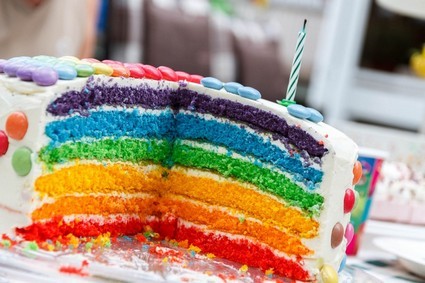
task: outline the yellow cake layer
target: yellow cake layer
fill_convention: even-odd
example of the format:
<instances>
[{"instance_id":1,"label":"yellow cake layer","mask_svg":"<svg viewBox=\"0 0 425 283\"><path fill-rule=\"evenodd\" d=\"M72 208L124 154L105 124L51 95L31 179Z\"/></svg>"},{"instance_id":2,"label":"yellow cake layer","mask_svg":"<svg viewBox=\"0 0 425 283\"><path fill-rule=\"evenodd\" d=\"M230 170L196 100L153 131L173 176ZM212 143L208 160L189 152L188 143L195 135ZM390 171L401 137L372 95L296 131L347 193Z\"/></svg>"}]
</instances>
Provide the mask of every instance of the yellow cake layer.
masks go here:
<instances>
[{"instance_id":1,"label":"yellow cake layer","mask_svg":"<svg viewBox=\"0 0 425 283\"><path fill-rule=\"evenodd\" d=\"M150 169L144 165L120 163L108 164L77 163L69 167L65 167L55 170L53 173L41 176L35 181L35 189L41 196L58 197L70 194L83 193L89 194L92 193L127 193L132 194L140 192L145 192L158 191L158 189L163 187L163 179L162 174L168 170L159 166L154 166Z\"/></svg>"},{"instance_id":2,"label":"yellow cake layer","mask_svg":"<svg viewBox=\"0 0 425 283\"><path fill-rule=\"evenodd\" d=\"M85 193L89 194L94 193L124 193L132 194L142 192L154 192L163 195L168 192L189 197L203 202L231 208L242 213L247 217L251 217L261 220L267 225L277 226L303 238L311 238L317 235L318 223L304 214L296 208L288 206L272 197L254 190L234 181L224 179L218 180L207 177L187 175L182 167L170 170L159 167L153 170L145 170L129 164L113 164L105 166L97 164L77 164L77 165L60 169L51 174L39 177L36 182L36 191L54 198L67 195ZM162 178L164 171L168 174L166 179Z\"/></svg>"},{"instance_id":3,"label":"yellow cake layer","mask_svg":"<svg viewBox=\"0 0 425 283\"><path fill-rule=\"evenodd\" d=\"M47 203L42 206L33 212L32 217L34 221L48 219L53 215L70 216L68 215L88 214L105 216L117 214L128 214L132 215L137 214L141 219L145 219L148 215L165 215L170 213L175 216L193 223L203 225L210 230L216 230L232 234L251 237L276 249L291 255L306 255L311 254L311 251L303 245L299 237L288 234L274 227L246 219L242 221L236 216L230 215L226 212L219 209L191 201L187 201L183 197L167 195L160 198L153 196L144 197L124 198L116 196L67 196L61 197L53 203Z\"/></svg>"}]
</instances>

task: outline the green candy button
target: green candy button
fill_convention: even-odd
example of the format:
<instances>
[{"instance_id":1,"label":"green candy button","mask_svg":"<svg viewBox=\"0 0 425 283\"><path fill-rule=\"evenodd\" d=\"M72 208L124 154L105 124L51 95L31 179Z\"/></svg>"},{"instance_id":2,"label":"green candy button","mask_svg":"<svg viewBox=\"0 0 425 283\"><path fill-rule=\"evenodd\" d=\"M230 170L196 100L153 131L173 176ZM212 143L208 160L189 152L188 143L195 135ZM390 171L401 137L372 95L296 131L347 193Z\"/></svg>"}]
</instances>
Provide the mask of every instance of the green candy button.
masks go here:
<instances>
[{"instance_id":1,"label":"green candy button","mask_svg":"<svg viewBox=\"0 0 425 283\"><path fill-rule=\"evenodd\" d=\"M32 166L31 155L32 151L29 148L25 147L21 147L15 151L12 157L12 166L16 173L16 174L20 176L24 176L28 175L31 170Z\"/></svg>"},{"instance_id":2,"label":"green candy button","mask_svg":"<svg viewBox=\"0 0 425 283\"><path fill-rule=\"evenodd\" d=\"M77 72L78 77L86 77L90 76L94 73L94 69L90 65L84 64L79 64L75 66L75 68Z\"/></svg>"}]
</instances>

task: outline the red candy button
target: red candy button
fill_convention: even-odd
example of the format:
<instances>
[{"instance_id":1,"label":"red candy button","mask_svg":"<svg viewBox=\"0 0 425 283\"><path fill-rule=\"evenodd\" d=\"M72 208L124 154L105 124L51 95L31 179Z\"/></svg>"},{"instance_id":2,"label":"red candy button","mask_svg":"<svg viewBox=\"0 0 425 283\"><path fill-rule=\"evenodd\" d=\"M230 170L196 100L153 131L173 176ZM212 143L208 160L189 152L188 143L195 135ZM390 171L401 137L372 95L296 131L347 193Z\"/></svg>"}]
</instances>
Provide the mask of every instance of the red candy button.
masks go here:
<instances>
[{"instance_id":1,"label":"red candy button","mask_svg":"<svg viewBox=\"0 0 425 283\"><path fill-rule=\"evenodd\" d=\"M130 74L130 77L137 78L142 78L145 76L145 72L142 67L138 64L124 63L124 67L125 67L129 70Z\"/></svg>"},{"instance_id":2,"label":"red candy button","mask_svg":"<svg viewBox=\"0 0 425 283\"><path fill-rule=\"evenodd\" d=\"M351 212L354 206L355 202L355 194L353 190L349 189L348 188L345 192L344 201L344 213L348 213Z\"/></svg>"},{"instance_id":3,"label":"red candy button","mask_svg":"<svg viewBox=\"0 0 425 283\"><path fill-rule=\"evenodd\" d=\"M355 165L354 163L353 173L354 177L353 178L353 185L356 185L360 180L362 176L362 166L360 161L356 161Z\"/></svg>"},{"instance_id":4,"label":"red candy button","mask_svg":"<svg viewBox=\"0 0 425 283\"><path fill-rule=\"evenodd\" d=\"M176 71L176 73L178 77L179 82L181 80L191 81L190 80L190 75L188 73L181 71Z\"/></svg>"},{"instance_id":5,"label":"red candy button","mask_svg":"<svg viewBox=\"0 0 425 283\"><path fill-rule=\"evenodd\" d=\"M22 112L14 112L9 115L6 121L6 131L9 137L10 137L16 140L22 140L24 137L27 131L28 127L28 121L26 115Z\"/></svg>"},{"instance_id":6,"label":"red candy button","mask_svg":"<svg viewBox=\"0 0 425 283\"><path fill-rule=\"evenodd\" d=\"M5 132L1 130L0 131L0 156L3 156L7 152L9 144L8 138Z\"/></svg>"},{"instance_id":7,"label":"red candy button","mask_svg":"<svg viewBox=\"0 0 425 283\"><path fill-rule=\"evenodd\" d=\"M161 73L163 78L164 79L170 81L178 81L178 77L176 73L170 68L165 66L161 66L157 68Z\"/></svg>"},{"instance_id":8,"label":"red candy button","mask_svg":"<svg viewBox=\"0 0 425 283\"><path fill-rule=\"evenodd\" d=\"M156 68L150 65L142 65L142 67L145 72L146 79L147 78L157 80L161 80L163 76L161 72Z\"/></svg>"},{"instance_id":9,"label":"red candy button","mask_svg":"<svg viewBox=\"0 0 425 283\"><path fill-rule=\"evenodd\" d=\"M200 81L205 77L198 75L190 75L189 80L191 82L200 84Z\"/></svg>"}]
</instances>

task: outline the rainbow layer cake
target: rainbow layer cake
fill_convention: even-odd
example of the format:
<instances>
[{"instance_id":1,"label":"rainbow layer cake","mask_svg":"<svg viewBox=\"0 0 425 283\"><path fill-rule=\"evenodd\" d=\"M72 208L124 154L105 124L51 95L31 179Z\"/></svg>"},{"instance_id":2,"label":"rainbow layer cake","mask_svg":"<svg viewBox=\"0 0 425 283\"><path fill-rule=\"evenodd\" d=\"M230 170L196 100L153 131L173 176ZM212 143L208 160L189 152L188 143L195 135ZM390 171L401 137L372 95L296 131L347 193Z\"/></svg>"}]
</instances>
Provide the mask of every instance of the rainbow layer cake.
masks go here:
<instances>
[{"instance_id":1,"label":"rainbow layer cake","mask_svg":"<svg viewBox=\"0 0 425 283\"><path fill-rule=\"evenodd\" d=\"M57 238L64 235L95 236L108 232L114 235L132 235L151 229L163 239L186 241L207 253L297 280L333 282L344 263L346 245L352 237L352 225L348 222L355 199L353 187L358 178L357 146L342 133L322 122L320 112L296 104L287 107L261 99L258 91L249 87L174 71L169 68L137 64L123 64L118 61L37 56L33 57L18 57L0 61L0 191L0 233L13 233L27 240Z\"/></svg>"}]
</instances>

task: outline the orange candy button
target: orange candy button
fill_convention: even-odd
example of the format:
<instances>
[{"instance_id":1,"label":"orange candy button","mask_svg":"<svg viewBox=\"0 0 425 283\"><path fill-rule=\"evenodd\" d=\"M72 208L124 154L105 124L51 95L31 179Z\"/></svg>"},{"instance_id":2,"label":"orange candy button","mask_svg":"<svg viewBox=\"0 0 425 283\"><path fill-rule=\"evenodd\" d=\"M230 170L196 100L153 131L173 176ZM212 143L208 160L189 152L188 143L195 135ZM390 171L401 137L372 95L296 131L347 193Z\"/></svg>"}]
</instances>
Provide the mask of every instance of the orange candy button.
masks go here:
<instances>
[{"instance_id":1,"label":"orange candy button","mask_svg":"<svg viewBox=\"0 0 425 283\"><path fill-rule=\"evenodd\" d=\"M360 180L362 176L362 166L360 162L361 161L356 161L355 165L354 163L353 173L354 177L353 178L353 185L356 185Z\"/></svg>"},{"instance_id":2,"label":"orange candy button","mask_svg":"<svg viewBox=\"0 0 425 283\"><path fill-rule=\"evenodd\" d=\"M6 126L6 131L9 137L16 140L22 140L24 137L27 131L28 127L28 120L26 116L23 112L13 112L7 117L5 128Z\"/></svg>"}]
</instances>

